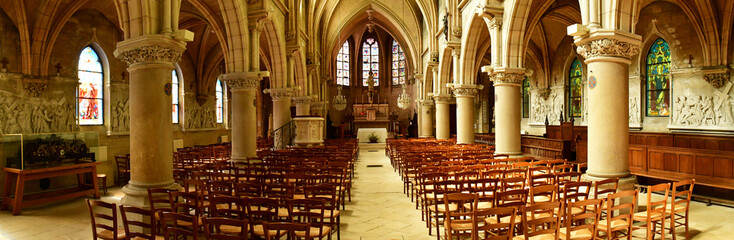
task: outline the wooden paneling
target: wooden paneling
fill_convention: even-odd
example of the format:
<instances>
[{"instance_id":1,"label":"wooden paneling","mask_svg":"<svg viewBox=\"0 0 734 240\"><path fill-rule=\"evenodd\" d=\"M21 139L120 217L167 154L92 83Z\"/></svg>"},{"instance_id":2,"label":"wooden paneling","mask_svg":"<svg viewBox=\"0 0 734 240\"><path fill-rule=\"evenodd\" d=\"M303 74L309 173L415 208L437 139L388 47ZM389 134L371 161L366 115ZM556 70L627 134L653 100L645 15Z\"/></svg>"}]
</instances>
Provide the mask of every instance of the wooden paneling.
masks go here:
<instances>
[{"instance_id":1,"label":"wooden paneling","mask_svg":"<svg viewBox=\"0 0 734 240\"><path fill-rule=\"evenodd\" d=\"M523 153L525 153L536 156L541 158L562 159L568 159L570 154L568 145L570 144L569 141L565 141L556 139L551 139L539 137L529 136L522 136L521 142L522 148Z\"/></svg>"},{"instance_id":2,"label":"wooden paneling","mask_svg":"<svg viewBox=\"0 0 734 240\"><path fill-rule=\"evenodd\" d=\"M694 163L695 155L687 154L680 154L678 157L678 172L690 174L692 174L694 170Z\"/></svg>"},{"instance_id":3,"label":"wooden paneling","mask_svg":"<svg viewBox=\"0 0 734 240\"><path fill-rule=\"evenodd\" d=\"M717 150L696 149L692 148L650 146L630 145L630 171L634 174L649 177L668 180L677 180L694 178L698 184L720 188L734 189L734 154L724 152ZM645 151L646 154L639 154L637 151ZM647 159L643 158L646 155Z\"/></svg>"},{"instance_id":4,"label":"wooden paneling","mask_svg":"<svg viewBox=\"0 0 734 240\"><path fill-rule=\"evenodd\" d=\"M732 179L732 159L728 158L714 158L713 163L714 168L713 175L715 177L719 177L723 178Z\"/></svg>"},{"instance_id":5,"label":"wooden paneling","mask_svg":"<svg viewBox=\"0 0 734 240\"><path fill-rule=\"evenodd\" d=\"M713 162L713 158L712 157L704 156L696 156L695 167L695 174L697 175L708 176L712 176L713 174L713 169L714 167Z\"/></svg>"},{"instance_id":6,"label":"wooden paneling","mask_svg":"<svg viewBox=\"0 0 734 240\"><path fill-rule=\"evenodd\" d=\"M630 146L629 155L630 162L629 165L630 169L645 169L647 168L646 153L646 148L644 147Z\"/></svg>"}]
</instances>

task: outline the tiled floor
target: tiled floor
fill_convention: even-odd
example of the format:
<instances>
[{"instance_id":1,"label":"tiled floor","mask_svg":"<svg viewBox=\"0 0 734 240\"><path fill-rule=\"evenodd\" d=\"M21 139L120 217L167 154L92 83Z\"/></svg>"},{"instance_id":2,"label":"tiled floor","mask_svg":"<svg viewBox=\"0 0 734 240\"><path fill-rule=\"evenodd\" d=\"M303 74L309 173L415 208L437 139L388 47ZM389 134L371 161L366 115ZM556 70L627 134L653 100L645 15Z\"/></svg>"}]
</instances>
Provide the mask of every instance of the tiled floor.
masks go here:
<instances>
[{"instance_id":1,"label":"tiled floor","mask_svg":"<svg viewBox=\"0 0 734 240\"><path fill-rule=\"evenodd\" d=\"M365 239L424 239L428 240L435 239L435 235L429 236L424 222L420 221L420 213L412 202L402 192L402 183L398 174L394 172L382 149L376 152L362 150L356 169L352 193L352 202L348 202L342 217L342 239L348 240ZM24 209L22 215L13 216L7 211L0 211L0 239L91 239L91 230L88 211L82 198L49 205ZM691 235L693 239L714 240L734 239L734 208L715 206L706 207L704 203L694 202L691 209ZM122 194L118 189L111 190L102 200L118 203ZM368 167L368 165L381 165L381 167ZM644 232L635 232L637 236ZM644 202L644 196L639 202Z\"/></svg>"}]
</instances>

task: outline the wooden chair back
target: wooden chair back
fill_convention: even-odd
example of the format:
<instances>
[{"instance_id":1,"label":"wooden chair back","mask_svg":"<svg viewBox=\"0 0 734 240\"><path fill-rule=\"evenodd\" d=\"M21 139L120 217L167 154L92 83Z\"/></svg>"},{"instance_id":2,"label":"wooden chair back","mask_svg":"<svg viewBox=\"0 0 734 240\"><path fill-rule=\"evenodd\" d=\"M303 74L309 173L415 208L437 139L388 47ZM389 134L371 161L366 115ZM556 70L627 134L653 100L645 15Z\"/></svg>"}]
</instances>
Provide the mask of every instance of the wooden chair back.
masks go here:
<instances>
[{"instance_id":1,"label":"wooden chair back","mask_svg":"<svg viewBox=\"0 0 734 240\"><path fill-rule=\"evenodd\" d=\"M125 236L129 239L152 240L156 239L155 233L156 227L156 223L153 212L150 210L145 209L136 207L119 205L120 211L122 216L123 224L125 232ZM135 231L132 231L131 228L134 228Z\"/></svg>"},{"instance_id":2,"label":"wooden chair back","mask_svg":"<svg viewBox=\"0 0 734 240\"><path fill-rule=\"evenodd\" d=\"M117 206L113 203L109 203L98 200L87 199L87 206L90 213L93 235L93 239L116 240L120 240L127 239L123 229L118 229L117 220Z\"/></svg>"},{"instance_id":3,"label":"wooden chair back","mask_svg":"<svg viewBox=\"0 0 734 240\"><path fill-rule=\"evenodd\" d=\"M562 214L553 214L561 209L561 202L547 202L545 203L540 203L531 205L524 207L524 214L522 214L524 235L526 239L534 239L535 236L552 236L555 240L559 235L559 230L561 222L560 219Z\"/></svg>"},{"instance_id":4,"label":"wooden chair back","mask_svg":"<svg viewBox=\"0 0 734 240\"><path fill-rule=\"evenodd\" d=\"M166 238L181 239L189 239L196 240L198 237L199 223L198 216L181 213L173 212L163 212L159 212L161 217L162 227L164 229L163 233Z\"/></svg>"},{"instance_id":5,"label":"wooden chair back","mask_svg":"<svg viewBox=\"0 0 734 240\"><path fill-rule=\"evenodd\" d=\"M564 232L565 238L561 239L569 240L573 239L575 240L590 239L588 240L594 239L595 235L597 232L597 224L599 220L601 211L601 204L604 199L590 199L581 201L566 203L565 212L565 227ZM586 230L589 234L587 238L584 234L575 234L578 233L582 233L582 230ZM581 211L574 211L574 209L581 209Z\"/></svg>"},{"instance_id":6,"label":"wooden chair back","mask_svg":"<svg viewBox=\"0 0 734 240\"><path fill-rule=\"evenodd\" d=\"M514 234L514 227L516 220L516 209L511 207L498 207L482 210L474 211L473 225L476 230L472 239L491 240L509 240L513 238ZM508 218L508 221L502 222L501 218ZM480 237L479 232L484 232L483 237ZM493 221L484 221L492 218Z\"/></svg>"}]
</instances>

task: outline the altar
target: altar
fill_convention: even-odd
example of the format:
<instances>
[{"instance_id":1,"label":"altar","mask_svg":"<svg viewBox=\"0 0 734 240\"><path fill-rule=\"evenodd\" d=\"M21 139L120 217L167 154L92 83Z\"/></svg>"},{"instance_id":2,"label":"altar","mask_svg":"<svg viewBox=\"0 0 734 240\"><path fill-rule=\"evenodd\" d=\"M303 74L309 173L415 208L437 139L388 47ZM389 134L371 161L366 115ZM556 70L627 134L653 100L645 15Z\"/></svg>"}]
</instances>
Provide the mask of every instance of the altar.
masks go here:
<instances>
[{"instance_id":1,"label":"altar","mask_svg":"<svg viewBox=\"0 0 734 240\"><path fill-rule=\"evenodd\" d=\"M385 143L388 136L386 128L362 128L358 130L357 134L357 138L359 143L369 143L369 136L373 134L377 136L378 140L377 142L380 143Z\"/></svg>"},{"instance_id":2,"label":"altar","mask_svg":"<svg viewBox=\"0 0 734 240\"><path fill-rule=\"evenodd\" d=\"M387 104L353 104L354 121L353 119L354 126L354 130L358 132L362 128L378 128L391 129L390 126L391 122L388 117L388 113L389 105Z\"/></svg>"}]
</instances>

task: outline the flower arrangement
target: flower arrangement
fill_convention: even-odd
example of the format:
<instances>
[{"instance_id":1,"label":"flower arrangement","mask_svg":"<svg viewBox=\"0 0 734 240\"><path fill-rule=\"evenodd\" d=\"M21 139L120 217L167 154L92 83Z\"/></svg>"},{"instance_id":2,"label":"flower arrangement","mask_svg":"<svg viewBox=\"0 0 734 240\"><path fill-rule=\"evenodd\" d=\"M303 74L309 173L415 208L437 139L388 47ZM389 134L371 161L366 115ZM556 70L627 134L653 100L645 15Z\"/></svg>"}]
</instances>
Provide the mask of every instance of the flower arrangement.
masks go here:
<instances>
[{"instance_id":1,"label":"flower arrangement","mask_svg":"<svg viewBox=\"0 0 734 240\"><path fill-rule=\"evenodd\" d=\"M373 131L368 137L369 142L372 143L377 143L379 140L379 138Z\"/></svg>"}]
</instances>

